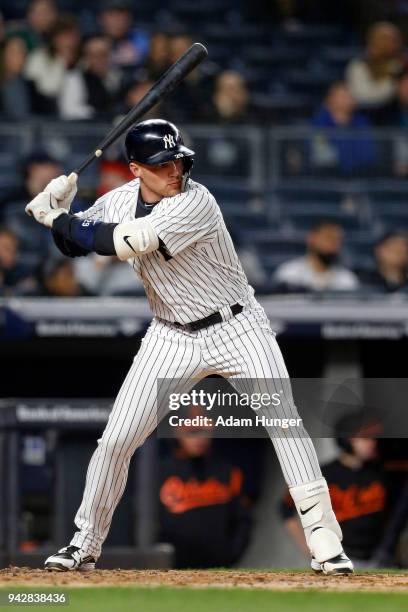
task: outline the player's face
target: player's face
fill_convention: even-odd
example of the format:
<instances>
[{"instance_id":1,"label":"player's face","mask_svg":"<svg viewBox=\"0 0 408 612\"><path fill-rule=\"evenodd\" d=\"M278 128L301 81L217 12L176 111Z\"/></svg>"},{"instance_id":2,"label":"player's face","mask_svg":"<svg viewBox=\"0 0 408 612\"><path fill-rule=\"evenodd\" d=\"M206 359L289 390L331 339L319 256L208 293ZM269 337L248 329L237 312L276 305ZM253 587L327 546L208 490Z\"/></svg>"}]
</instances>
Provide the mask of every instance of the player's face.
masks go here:
<instances>
[{"instance_id":1,"label":"player's face","mask_svg":"<svg viewBox=\"0 0 408 612\"><path fill-rule=\"evenodd\" d=\"M183 435L179 436L178 441L180 446L188 457L200 457L205 455L209 451L211 444L211 438L196 434L197 435Z\"/></svg>"},{"instance_id":2,"label":"player's face","mask_svg":"<svg viewBox=\"0 0 408 612\"><path fill-rule=\"evenodd\" d=\"M353 454L357 457L363 461L370 461L376 459L378 446L376 438L356 438L351 438L350 443L353 450Z\"/></svg>"},{"instance_id":3,"label":"player's face","mask_svg":"<svg viewBox=\"0 0 408 612\"><path fill-rule=\"evenodd\" d=\"M143 164L130 163L130 168L133 174L141 180L141 184L142 196L145 202L155 202L164 197L171 197L177 195L181 192L182 182L183 164L182 160L173 160L157 166L150 166Z\"/></svg>"},{"instance_id":4,"label":"player's face","mask_svg":"<svg viewBox=\"0 0 408 612\"><path fill-rule=\"evenodd\" d=\"M327 254L338 254L342 248L343 234L342 229L334 225L328 225L320 228L309 235L309 246L316 251Z\"/></svg>"}]
</instances>

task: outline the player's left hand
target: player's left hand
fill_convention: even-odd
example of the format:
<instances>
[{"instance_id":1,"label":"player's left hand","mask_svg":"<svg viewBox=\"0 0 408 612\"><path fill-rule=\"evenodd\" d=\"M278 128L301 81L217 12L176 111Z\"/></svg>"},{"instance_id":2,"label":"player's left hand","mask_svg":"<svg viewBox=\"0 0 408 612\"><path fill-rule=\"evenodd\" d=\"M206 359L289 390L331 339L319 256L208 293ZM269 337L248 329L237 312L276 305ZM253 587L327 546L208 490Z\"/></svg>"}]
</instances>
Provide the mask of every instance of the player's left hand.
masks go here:
<instances>
[{"instance_id":1,"label":"player's left hand","mask_svg":"<svg viewBox=\"0 0 408 612\"><path fill-rule=\"evenodd\" d=\"M74 199L77 192L77 183L78 175L73 172L68 176L62 175L50 181L43 191L51 194L56 201L59 208L63 208L69 210L71 204Z\"/></svg>"},{"instance_id":2,"label":"player's left hand","mask_svg":"<svg viewBox=\"0 0 408 612\"><path fill-rule=\"evenodd\" d=\"M54 220L57 217L61 214L67 212L64 208L59 208L55 199L50 193L45 192L41 192L32 200L29 203L25 208L26 215L27 214L34 217L36 221L45 226L51 228Z\"/></svg>"}]
</instances>

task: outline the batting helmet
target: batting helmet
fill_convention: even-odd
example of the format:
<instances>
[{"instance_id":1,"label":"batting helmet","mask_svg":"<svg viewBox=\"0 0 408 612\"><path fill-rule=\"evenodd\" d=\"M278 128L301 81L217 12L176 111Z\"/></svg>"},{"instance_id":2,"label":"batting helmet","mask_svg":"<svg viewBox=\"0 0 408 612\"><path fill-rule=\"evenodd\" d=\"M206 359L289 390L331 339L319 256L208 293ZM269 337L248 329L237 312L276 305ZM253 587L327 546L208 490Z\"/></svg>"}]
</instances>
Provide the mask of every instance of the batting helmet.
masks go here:
<instances>
[{"instance_id":1,"label":"batting helmet","mask_svg":"<svg viewBox=\"0 0 408 612\"><path fill-rule=\"evenodd\" d=\"M182 136L178 129L173 123L160 119L153 119L141 122L133 126L128 132L126 136L125 144L128 160L148 165L159 165L172 160L182 159L184 167L184 173L188 175L193 165L193 158L195 153L184 145Z\"/></svg>"}]
</instances>

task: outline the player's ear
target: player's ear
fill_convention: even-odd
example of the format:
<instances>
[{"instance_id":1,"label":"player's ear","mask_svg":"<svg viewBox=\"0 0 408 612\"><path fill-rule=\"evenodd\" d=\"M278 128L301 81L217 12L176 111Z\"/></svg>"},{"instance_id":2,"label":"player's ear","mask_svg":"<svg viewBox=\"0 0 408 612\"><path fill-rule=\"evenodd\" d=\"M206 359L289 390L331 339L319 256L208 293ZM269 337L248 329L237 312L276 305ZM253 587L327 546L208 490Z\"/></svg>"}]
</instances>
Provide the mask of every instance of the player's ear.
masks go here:
<instances>
[{"instance_id":1,"label":"player's ear","mask_svg":"<svg viewBox=\"0 0 408 612\"><path fill-rule=\"evenodd\" d=\"M140 174L141 166L138 164L134 162L130 162L129 167L129 168L131 172L136 178L140 178Z\"/></svg>"}]
</instances>

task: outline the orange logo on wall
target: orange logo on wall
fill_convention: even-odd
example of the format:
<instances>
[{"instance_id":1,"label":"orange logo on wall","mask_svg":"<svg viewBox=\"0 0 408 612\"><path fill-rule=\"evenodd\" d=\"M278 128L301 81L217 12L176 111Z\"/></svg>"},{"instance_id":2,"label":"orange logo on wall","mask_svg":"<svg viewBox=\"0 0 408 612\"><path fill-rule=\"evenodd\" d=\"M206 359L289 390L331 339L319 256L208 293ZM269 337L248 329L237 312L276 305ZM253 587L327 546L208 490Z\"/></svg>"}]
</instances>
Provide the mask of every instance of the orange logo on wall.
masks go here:
<instances>
[{"instance_id":1,"label":"orange logo on wall","mask_svg":"<svg viewBox=\"0 0 408 612\"><path fill-rule=\"evenodd\" d=\"M383 485L379 481L375 481L366 487L359 487L356 485L352 485L345 489L340 488L339 485L329 484L329 487L333 508L339 522L351 519L368 514L383 511L385 504L385 490Z\"/></svg>"},{"instance_id":2,"label":"orange logo on wall","mask_svg":"<svg viewBox=\"0 0 408 612\"><path fill-rule=\"evenodd\" d=\"M194 508L226 503L232 499L240 493L242 485L242 472L237 468L233 468L231 474L230 482L226 483L219 482L214 477L202 482L192 479L185 482L179 477L175 476L169 477L163 484L160 490L160 500L171 513L181 513Z\"/></svg>"}]
</instances>

